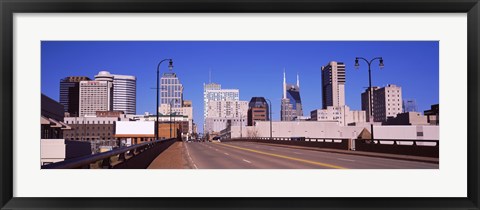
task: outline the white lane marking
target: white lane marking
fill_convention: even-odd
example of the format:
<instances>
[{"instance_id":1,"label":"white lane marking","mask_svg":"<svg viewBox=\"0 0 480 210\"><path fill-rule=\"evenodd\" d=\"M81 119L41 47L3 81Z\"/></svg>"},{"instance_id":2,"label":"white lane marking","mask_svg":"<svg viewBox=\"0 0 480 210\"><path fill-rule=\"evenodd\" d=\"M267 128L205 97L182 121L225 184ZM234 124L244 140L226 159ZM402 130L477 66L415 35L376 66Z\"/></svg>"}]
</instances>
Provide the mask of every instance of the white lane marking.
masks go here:
<instances>
[{"instance_id":1,"label":"white lane marking","mask_svg":"<svg viewBox=\"0 0 480 210\"><path fill-rule=\"evenodd\" d=\"M295 154L301 154L303 153L296 152L292 152Z\"/></svg>"},{"instance_id":2,"label":"white lane marking","mask_svg":"<svg viewBox=\"0 0 480 210\"><path fill-rule=\"evenodd\" d=\"M199 169L198 168L194 162L189 152L189 149L187 145L186 146L187 154L189 158L195 169Z\"/></svg>"},{"instance_id":3,"label":"white lane marking","mask_svg":"<svg viewBox=\"0 0 480 210\"><path fill-rule=\"evenodd\" d=\"M245 159L243 159L244 162L251 163L251 162Z\"/></svg>"},{"instance_id":4,"label":"white lane marking","mask_svg":"<svg viewBox=\"0 0 480 210\"><path fill-rule=\"evenodd\" d=\"M336 159L345 161L354 162L356 161L354 160L348 159L338 158Z\"/></svg>"},{"instance_id":5,"label":"white lane marking","mask_svg":"<svg viewBox=\"0 0 480 210\"><path fill-rule=\"evenodd\" d=\"M224 153L226 155L230 155L228 153Z\"/></svg>"}]
</instances>

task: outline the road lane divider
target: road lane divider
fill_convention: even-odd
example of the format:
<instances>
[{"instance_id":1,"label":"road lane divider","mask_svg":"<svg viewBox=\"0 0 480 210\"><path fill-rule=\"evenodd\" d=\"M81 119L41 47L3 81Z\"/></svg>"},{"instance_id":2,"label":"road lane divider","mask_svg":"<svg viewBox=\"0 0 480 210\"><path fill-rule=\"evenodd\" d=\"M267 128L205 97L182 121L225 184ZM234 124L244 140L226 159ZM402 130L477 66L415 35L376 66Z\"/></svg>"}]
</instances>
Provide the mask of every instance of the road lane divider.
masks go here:
<instances>
[{"instance_id":1,"label":"road lane divider","mask_svg":"<svg viewBox=\"0 0 480 210\"><path fill-rule=\"evenodd\" d=\"M194 167L196 169L198 169L197 165L195 164L189 152L189 150L187 144L185 144L186 152L187 150L187 155L191 163Z\"/></svg>"},{"instance_id":2,"label":"road lane divider","mask_svg":"<svg viewBox=\"0 0 480 210\"><path fill-rule=\"evenodd\" d=\"M244 162L250 163L252 162L245 159L243 159Z\"/></svg>"},{"instance_id":3,"label":"road lane divider","mask_svg":"<svg viewBox=\"0 0 480 210\"><path fill-rule=\"evenodd\" d=\"M324 163L321 162L308 160L282 155L266 152L261 151L247 148L236 146L231 145L223 143L213 142L215 144L223 146L237 149L251 152L280 158L297 161L300 162L307 163L320 166L331 168L340 169L348 169L343 167L335 165Z\"/></svg>"},{"instance_id":4,"label":"road lane divider","mask_svg":"<svg viewBox=\"0 0 480 210\"><path fill-rule=\"evenodd\" d=\"M355 160L348 159L340 158L336 158L339 160L353 162L355 162Z\"/></svg>"}]
</instances>

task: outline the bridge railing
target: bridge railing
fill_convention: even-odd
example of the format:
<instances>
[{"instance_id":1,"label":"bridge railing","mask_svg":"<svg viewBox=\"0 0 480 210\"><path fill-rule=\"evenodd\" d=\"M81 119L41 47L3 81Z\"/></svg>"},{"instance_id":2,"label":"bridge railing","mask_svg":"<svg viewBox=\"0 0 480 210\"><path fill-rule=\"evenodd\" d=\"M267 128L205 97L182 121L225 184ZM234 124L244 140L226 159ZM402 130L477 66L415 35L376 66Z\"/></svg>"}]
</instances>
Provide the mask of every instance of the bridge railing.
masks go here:
<instances>
[{"instance_id":1,"label":"bridge railing","mask_svg":"<svg viewBox=\"0 0 480 210\"><path fill-rule=\"evenodd\" d=\"M134 145L127 147L122 147L106 152L71 159L42 166L41 169L73 169L90 168L90 164L101 161L101 168L109 169L110 168L146 168L153 160L159 154L176 141L176 139L166 139L164 140L157 140Z\"/></svg>"},{"instance_id":2,"label":"bridge railing","mask_svg":"<svg viewBox=\"0 0 480 210\"><path fill-rule=\"evenodd\" d=\"M439 158L439 140L419 139L376 139L372 140L368 139L354 139L350 146L350 150L360 151L375 152L394 154L405 155L412 155L419 156L432 157Z\"/></svg>"}]
</instances>

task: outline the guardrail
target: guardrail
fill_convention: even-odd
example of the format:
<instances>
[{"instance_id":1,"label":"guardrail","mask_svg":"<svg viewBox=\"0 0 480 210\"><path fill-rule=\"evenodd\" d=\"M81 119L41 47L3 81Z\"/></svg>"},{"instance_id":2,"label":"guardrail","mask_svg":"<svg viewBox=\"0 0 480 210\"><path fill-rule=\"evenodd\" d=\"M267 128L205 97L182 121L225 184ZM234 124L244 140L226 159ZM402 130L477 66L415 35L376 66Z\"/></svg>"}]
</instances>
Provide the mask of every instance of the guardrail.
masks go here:
<instances>
[{"instance_id":1,"label":"guardrail","mask_svg":"<svg viewBox=\"0 0 480 210\"><path fill-rule=\"evenodd\" d=\"M155 157L176 141L176 139L168 139L164 140L158 140L125 147L119 148L106 152L71 159L42 166L41 169L69 169L90 168L90 164L100 161L102 161L101 168L109 169L110 168L146 168ZM111 159L115 159L114 163Z\"/></svg>"}]
</instances>

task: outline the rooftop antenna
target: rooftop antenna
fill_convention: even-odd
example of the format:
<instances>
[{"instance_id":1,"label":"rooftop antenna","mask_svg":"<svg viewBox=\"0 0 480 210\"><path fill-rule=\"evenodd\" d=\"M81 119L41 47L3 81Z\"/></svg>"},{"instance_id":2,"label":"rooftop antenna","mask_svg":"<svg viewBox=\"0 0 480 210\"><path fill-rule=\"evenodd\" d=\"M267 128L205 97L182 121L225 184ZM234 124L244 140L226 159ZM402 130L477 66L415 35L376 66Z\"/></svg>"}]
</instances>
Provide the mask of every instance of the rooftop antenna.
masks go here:
<instances>
[{"instance_id":1,"label":"rooftop antenna","mask_svg":"<svg viewBox=\"0 0 480 210\"><path fill-rule=\"evenodd\" d=\"M209 83L211 83L211 68L210 66L209 73Z\"/></svg>"},{"instance_id":2,"label":"rooftop antenna","mask_svg":"<svg viewBox=\"0 0 480 210\"><path fill-rule=\"evenodd\" d=\"M284 66L283 81L283 99L287 98L286 97L286 77L285 68Z\"/></svg>"}]
</instances>

